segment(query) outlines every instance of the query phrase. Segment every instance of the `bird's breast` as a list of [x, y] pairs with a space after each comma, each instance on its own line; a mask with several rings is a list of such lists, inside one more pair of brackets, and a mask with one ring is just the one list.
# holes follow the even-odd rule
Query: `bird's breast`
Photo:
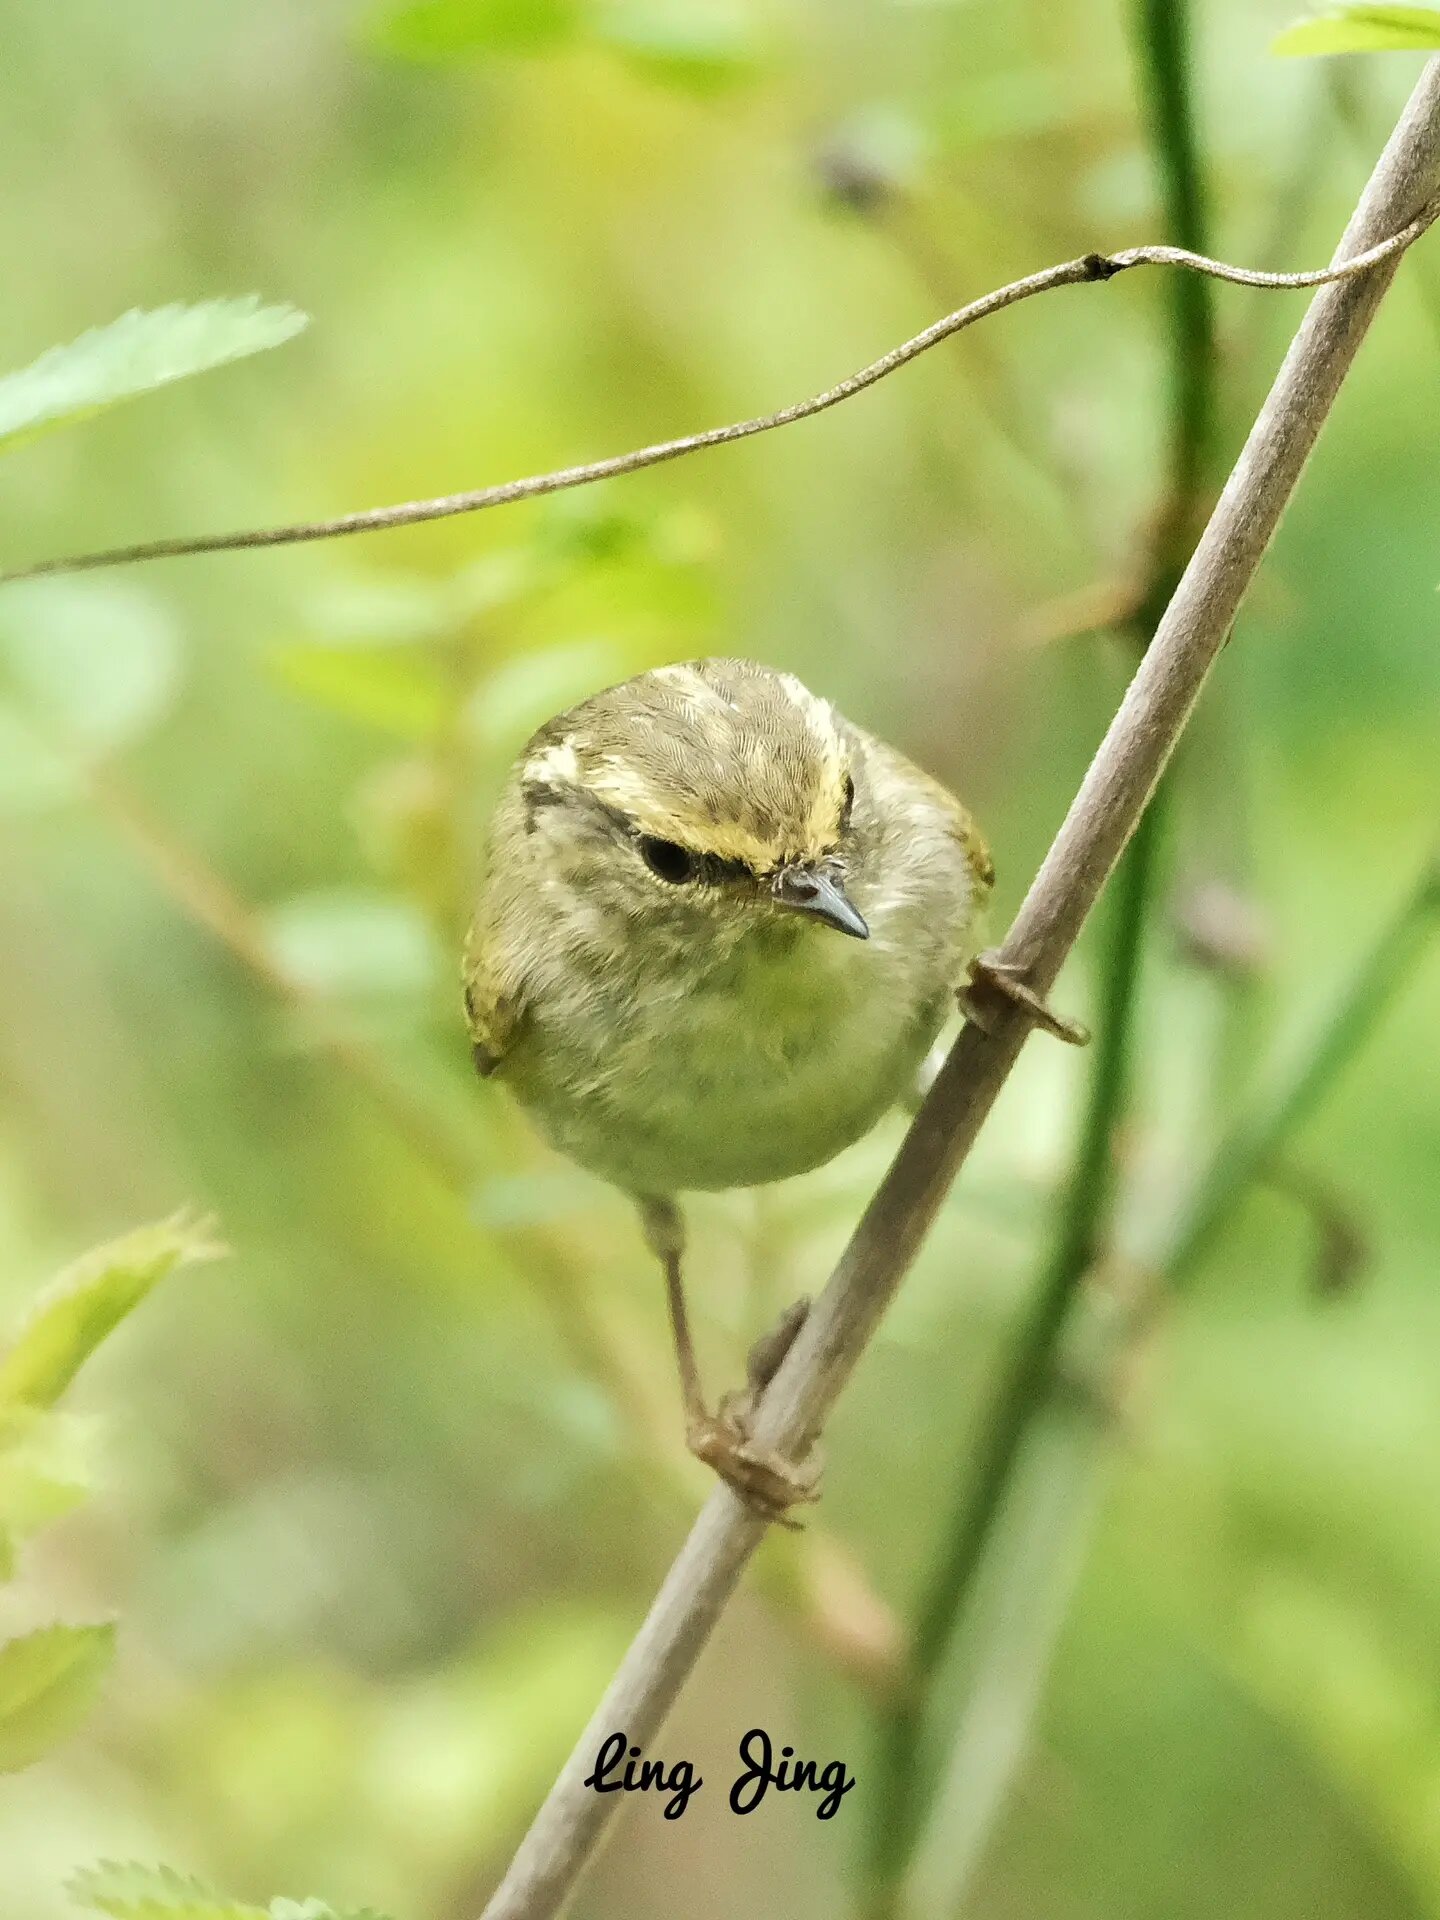
[[856, 941], [800, 920], [767, 924], [721, 953], [652, 945], [635, 965], [580, 970], [536, 1008], [507, 1078], [555, 1145], [591, 1170], [631, 1191], [660, 1193], [750, 1185], [781, 1179], [824, 1163], [867, 1131], [907, 1089], [945, 1014], [953, 963], [937, 949], [931, 956], [884, 940]]

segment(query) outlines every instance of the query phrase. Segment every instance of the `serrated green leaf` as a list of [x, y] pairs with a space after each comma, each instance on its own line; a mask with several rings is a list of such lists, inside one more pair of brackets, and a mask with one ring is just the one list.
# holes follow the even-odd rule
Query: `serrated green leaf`
[[319, 706], [412, 740], [431, 735], [444, 719], [448, 704], [447, 686], [433, 663], [410, 647], [342, 646], [299, 643], [273, 649], [268, 660], [274, 674], [287, 688]]
[[1311, 56], [1373, 51], [1423, 50], [1440, 48], [1440, 8], [1427, 5], [1379, 5], [1358, 4], [1341, 7], [1315, 19], [1299, 22], [1284, 31], [1271, 44], [1272, 53], [1288, 56]]
[[52, 348], [28, 366], [0, 379], [0, 451], [7, 451], [41, 433], [93, 415], [121, 401], [290, 340], [308, 324], [307, 316], [286, 305], [265, 305], [254, 295], [129, 313], [65, 345]]
[[351, 1909], [339, 1910], [320, 1900], [314, 1899], [298, 1902], [286, 1899], [277, 1899], [271, 1903], [269, 1910], [270, 1920], [387, 1920], [385, 1916], [372, 1909], [355, 1910]]
[[377, 50], [411, 59], [440, 61], [474, 54], [532, 52], [558, 45], [574, 33], [581, 20], [580, 0], [406, 0], [405, 4], [384, 8], [371, 19], [367, 36]]
[[108, 1625], [88, 1626], [54, 1625], [0, 1645], [0, 1772], [16, 1772], [42, 1758], [72, 1730], [91, 1704], [114, 1649], [114, 1628]]
[[111, 1916], [113, 1920], [267, 1920], [265, 1909], [226, 1900], [198, 1880], [164, 1867], [148, 1867], [133, 1863], [102, 1862], [73, 1876], [65, 1889], [74, 1904]]
[[46, 1409], [53, 1406], [81, 1366], [116, 1325], [132, 1311], [164, 1276], [181, 1264], [218, 1257], [224, 1250], [213, 1238], [213, 1223], [180, 1215], [139, 1229], [92, 1250], [60, 1274], [44, 1292], [0, 1364], [0, 1412], [18, 1408]]
[[369, 1910], [340, 1910], [319, 1899], [302, 1900], [277, 1899], [266, 1909], [227, 1900], [197, 1879], [164, 1867], [148, 1867], [133, 1863], [102, 1862], [73, 1876], [66, 1890], [76, 1905], [111, 1916], [111, 1920], [384, 1920], [384, 1916]]

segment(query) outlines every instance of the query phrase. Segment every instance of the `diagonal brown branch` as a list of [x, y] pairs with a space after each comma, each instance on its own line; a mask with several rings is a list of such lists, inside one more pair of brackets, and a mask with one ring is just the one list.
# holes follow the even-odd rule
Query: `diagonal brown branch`
[[[1372, 268], [1326, 286], [1315, 298], [1137, 673], [1007, 937], [1002, 956], [1046, 992], [1151, 796], [1218, 655], [1352, 360], [1394, 275], [1399, 246]], [[784, 1451], [802, 1451], [835, 1402], [902, 1279], [1023, 1045], [1029, 1027], [1018, 1007], [998, 1011], [988, 1031], [964, 1028], [844, 1254], [760, 1407], [756, 1439]], [[482, 1916], [484, 1920], [547, 1920], [562, 1909], [609, 1822], [616, 1801], [583, 1785], [602, 1739], [618, 1729], [643, 1747], [656, 1735], [766, 1529], [722, 1487], [708, 1501], [610, 1686]], [[1341, 241], [1338, 258], [1348, 261], [1386, 235], [1409, 231], [1440, 188], [1440, 59], [1429, 63]]]
[[464, 492], [349, 513], [328, 519], [207, 536], [166, 539], [49, 560], [0, 574], [0, 583], [182, 556], [305, 543], [447, 518], [545, 495], [648, 468], [700, 450], [749, 438], [817, 415], [871, 387], [943, 341], [983, 319], [1031, 297], [1066, 286], [1107, 281], [1138, 266], [1173, 266], [1248, 287], [1283, 290], [1306, 289], [1359, 275], [1396, 258], [1440, 213], [1440, 201], [1428, 200], [1402, 227], [1386, 229], [1362, 252], [1328, 268], [1296, 273], [1265, 272], [1234, 266], [1176, 246], [1140, 246], [1109, 254], [1091, 253], [1039, 271], [989, 293], [938, 320], [927, 329], [821, 393], [767, 414], [669, 440], [600, 460]]

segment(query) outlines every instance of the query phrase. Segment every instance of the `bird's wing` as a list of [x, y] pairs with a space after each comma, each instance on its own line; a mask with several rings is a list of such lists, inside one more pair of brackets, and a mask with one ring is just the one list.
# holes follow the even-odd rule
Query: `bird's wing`
[[948, 787], [888, 743], [857, 728], [851, 729], [865, 749], [866, 756], [888, 785], [892, 805], [903, 801], [912, 807], [921, 796], [932, 810], [935, 823], [959, 849], [972, 876], [978, 903], [982, 906], [994, 883], [995, 871], [989, 848], [973, 816]]
[[505, 965], [495, 944], [478, 923], [471, 928], [466, 944], [464, 963], [464, 1000], [476, 1067], [484, 1078], [499, 1070], [513, 1041], [523, 1015], [524, 1003], [521, 983]]
[[922, 785], [944, 819], [949, 833], [961, 850], [971, 870], [979, 895], [987, 895], [993, 886], [995, 875], [994, 863], [988, 845], [973, 816], [948, 788], [921, 769], [913, 768], [914, 776]]
[[946, 797], [950, 804], [952, 815], [951, 831], [965, 855], [974, 875], [978, 891], [987, 896], [994, 885], [995, 869], [989, 847], [974, 818], [962, 804], [947, 792]]

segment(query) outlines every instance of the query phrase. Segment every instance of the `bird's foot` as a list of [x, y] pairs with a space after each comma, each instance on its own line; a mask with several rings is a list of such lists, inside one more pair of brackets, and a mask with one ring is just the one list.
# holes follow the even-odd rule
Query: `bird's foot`
[[1004, 960], [996, 950], [987, 950], [972, 960], [966, 984], [956, 997], [964, 1017], [986, 1032], [990, 1031], [985, 1006], [986, 997], [998, 994], [1020, 1008], [1032, 1023], [1068, 1044], [1087, 1045], [1090, 1039], [1089, 1030], [1081, 1023], [1055, 1012], [1026, 980], [1024, 969]]
[[688, 1420], [686, 1437], [689, 1450], [713, 1470], [757, 1517], [797, 1531], [801, 1523], [790, 1515], [793, 1507], [818, 1501], [821, 1465], [814, 1451], [803, 1463], [796, 1463], [755, 1441], [750, 1433], [751, 1399], [748, 1389], [724, 1397], [716, 1414], [698, 1413]]
[[747, 1358], [747, 1386], [726, 1394], [713, 1416], [701, 1409], [686, 1424], [689, 1450], [713, 1469], [751, 1510], [764, 1519], [798, 1531], [800, 1524], [788, 1510], [818, 1500], [822, 1465], [818, 1448], [813, 1447], [804, 1461], [797, 1463], [752, 1439], [752, 1423], [759, 1398], [778, 1370], [808, 1316], [810, 1301], [803, 1297], [787, 1308], [775, 1325], [753, 1345]]

